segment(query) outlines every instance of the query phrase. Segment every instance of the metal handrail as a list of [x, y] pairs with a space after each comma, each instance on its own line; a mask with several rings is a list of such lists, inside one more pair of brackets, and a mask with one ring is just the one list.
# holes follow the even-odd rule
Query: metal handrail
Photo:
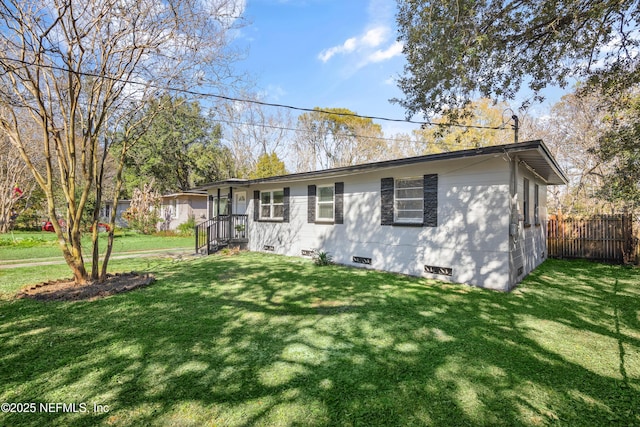
[[195, 248], [198, 253], [203, 247], [207, 247], [207, 254], [209, 254], [211, 246], [216, 246], [222, 243], [227, 242], [232, 239], [247, 239], [248, 233], [248, 216], [245, 214], [235, 214], [231, 215], [221, 215], [200, 223], [195, 226]]

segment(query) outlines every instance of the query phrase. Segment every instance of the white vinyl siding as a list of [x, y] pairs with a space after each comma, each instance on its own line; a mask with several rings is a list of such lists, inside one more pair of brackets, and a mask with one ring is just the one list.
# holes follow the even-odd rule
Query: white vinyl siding
[[395, 180], [394, 215], [395, 222], [402, 223], [422, 223], [424, 212], [424, 183], [422, 177], [414, 177], [410, 178], [399, 178]]
[[260, 194], [260, 219], [283, 219], [284, 209], [284, 190], [274, 190], [272, 191], [262, 191]]
[[332, 185], [330, 186], [319, 186], [317, 192], [317, 205], [316, 209], [317, 213], [316, 220], [319, 221], [334, 221], [334, 186]]
[[[404, 167], [397, 170], [376, 169], [344, 177], [344, 224], [338, 224], [339, 212], [339, 192], [334, 178], [290, 182], [290, 222], [259, 220], [260, 192], [279, 188], [273, 183], [259, 183], [246, 189], [257, 203], [249, 205], [249, 215], [253, 218], [253, 206], [257, 207], [256, 222], [250, 222], [247, 231], [249, 249], [262, 252], [266, 247], [273, 248], [273, 253], [296, 256], [315, 250], [323, 250], [332, 255], [335, 262], [351, 266], [385, 270], [506, 290], [509, 286], [509, 240], [508, 235], [510, 199], [509, 194], [510, 171], [507, 163], [500, 158], [491, 158], [481, 164], [475, 159], [462, 159], [453, 168], [451, 162], [435, 162], [426, 167], [422, 164]], [[397, 179], [414, 177], [424, 183], [425, 171], [438, 176], [438, 207], [440, 215], [437, 227], [418, 227], [421, 222], [398, 226], [381, 224], [381, 180], [391, 178], [390, 222], [394, 222], [395, 183]], [[317, 220], [317, 200], [321, 186], [334, 186], [334, 205], [335, 225], [327, 226]], [[425, 266], [453, 268], [452, 276], [430, 274], [425, 271]], [[372, 264], [353, 263], [353, 257], [371, 258]], [[540, 188], [540, 204], [544, 204], [544, 189]], [[313, 211], [313, 219], [309, 220], [309, 211]], [[518, 176], [519, 190], [523, 179]], [[312, 194], [314, 204], [308, 204]]]

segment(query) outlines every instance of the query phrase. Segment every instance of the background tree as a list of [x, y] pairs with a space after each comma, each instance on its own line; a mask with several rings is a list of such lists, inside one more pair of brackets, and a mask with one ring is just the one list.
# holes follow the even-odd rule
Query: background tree
[[297, 171], [306, 171], [358, 164], [382, 159], [387, 148], [381, 126], [374, 123], [371, 119], [354, 116], [355, 112], [342, 108], [322, 108], [316, 107], [313, 112], [304, 113], [298, 117], [298, 139], [295, 149]]
[[606, 183], [598, 193], [608, 201], [621, 204], [626, 211], [633, 211], [640, 207], [640, 93], [635, 91], [626, 95], [621, 102], [617, 104], [619, 108], [610, 112], [605, 118], [605, 122], [610, 126], [600, 135], [598, 148], [593, 151], [597, 154], [598, 159], [611, 165], [611, 171], [606, 176]]
[[156, 226], [161, 219], [159, 215], [161, 196], [154, 188], [155, 181], [152, 179], [149, 183], [145, 183], [141, 188], [134, 188], [132, 193], [130, 207], [125, 211], [123, 215], [132, 228], [144, 234], [150, 234], [156, 231]]
[[[31, 0], [8, 0], [0, 3], [0, 49], [0, 103], [2, 107], [0, 125], [18, 150], [47, 199], [47, 210], [50, 218], [67, 215], [68, 233], [53, 221], [60, 248], [77, 284], [85, 284], [89, 279], [83, 259], [81, 240], [81, 220], [91, 193], [95, 194], [96, 205], [100, 203], [105, 161], [110, 148], [105, 135], [110, 123], [118, 123], [118, 115], [130, 111], [129, 107], [158, 97], [161, 86], [188, 87], [208, 83], [208, 76], [214, 76], [216, 85], [224, 84], [230, 58], [226, 36], [237, 20], [238, 9], [233, 1], [167, 0], [161, 3], [149, 0], [124, 3], [112, 0], [54, 0], [50, 2]], [[22, 115], [29, 115], [39, 128], [45, 171], [40, 173], [26, 148], [27, 136], [22, 127]], [[59, 175], [59, 187], [65, 196], [62, 204], [55, 201], [54, 175]], [[93, 255], [97, 255], [97, 234], [93, 234]], [[98, 209], [94, 209], [94, 225], [97, 221]], [[97, 269], [90, 276], [97, 278]]]
[[128, 195], [134, 189], [154, 179], [156, 190], [163, 194], [178, 191], [184, 191], [201, 184], [226, 178], [233, 174], [233, 166], [229, 150], [221, 144], [221, 126], [212, 122], [203, 112], [198, 101], [189, 101], [183, 98], [166, 96], [162, 99], [155, 100], [148, 105], [145, 113], [153, 116], [145, 133], [129, 151], [125, 159], [125, 179]]
[[5, 233], [11, 230], [14, 222], [21, 213], [29, 207], [29, 200], [35, 186], [35, 184], [30, 177], [27, 167], [17, 151], [6, 138], [0, 137], [0, 233]]
[[[217, 110], [216, 116], [220, 116], [223, 127], [223, 133], [224, 143], [229, 149], [233, 159], [237, 177], [246, 177], [256, 170], [259, 158], [265, 154], [275, 153], [279, 159], [286, 159], [292, 147], [290, 135], [294, 125], [289, 113], [280, 109], [271, 110], [257, 103], [247, 102], [230, 102], [221, 106]], [[261, 97], [256, 93], [245, 92], [240, 95], [241, 99], [260, 101]]]
[[550, 85], [565, 87], [573, 77], [590, 82], [586, 87], [614, 90], [638, 83], [640, 78], [638, 65], [640, 58], [637, 54], [640, 5], [636, 0], [586, 1], [564, 0], [467, 0], [453, 1], [431, 0], [398, 0], [399, 8], [397, 19], [399, 30], [399, 40], [403, 42], [407, 63], [398, 84], [406, 97], [398, 101], [407, 111], [408, 115], [421, 114], [427, 116], [447, 111], [455, 114], [472, 99], [479, 97], [512, 99], [525, 83], [539, 99], [540, 90]]
[[560, 210], [566, 214], [589, 214], [600, 213], [614, 206], [598, 196], [599, 190], [606, 181], [605, 177], [610, 170], [610, 166], [596, 155], [600, 137], [607, 127], [604, 121], [606, 110], [602, 110], [599, 98], [594, 96], [582, 96], [572, 93], [562, 97], [560, 101], [551, 107], [549, 113], [537, 118], [525, 121], [521, 132], [524, 138], [533, 139], [543, 139], [567, 176], [569, 183], [565, 186], [552, 186], [547, 188], [549, 199], [549, 212]]
[[452, 127], [447, 114], [430, 121], [436, 125], [413, 131], [415, 143], [423, 148], [421, 154], [429, 154], [511, 143], [514, 137], [511, 120], [512, 113], [506, 113], [509, 108], [505, 102], [495, 104], [486, 98], [470, 102], [464, 112], [456, 113], [460, 118]]
[[270, 153], [272, 154], [264, 154], [260, 156], [256, 165], [256, 169], [248, 176], [252, 179], [256, 179], [283, 175], [287, 174], [285, 163], [281, 161], [275, 152]]

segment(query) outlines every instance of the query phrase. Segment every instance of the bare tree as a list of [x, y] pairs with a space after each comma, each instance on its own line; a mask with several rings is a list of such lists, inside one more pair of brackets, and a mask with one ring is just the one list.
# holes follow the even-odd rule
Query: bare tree
[[[293, 121], [289, 113], [278, 109], [274, 112], [270, 112], [267, 108], [256, 103], [246, 102], [229, 102], [220, 107], [217, 114], [221, 119], [223, 126], [223, 135], [225, 142], [231, 151], [238, 176], [245, 177], [256, 170], [258, 160], [262, 155], [274, 153], [281, 159], [285, 159], [290, 150], [291, 142], [291, 130], [293, 126]], [[258, 94], [244, 93], [241, 98], [254, 101], [261, 101]]]
[[[29, 178], [29, 172], [26, 165], [18, 153], [9, 142], [6, 138], [0, 138], [0, 233], [5, 233], [11, 230], [12, 219], [19, 214], [18, 209], [19, 201], [28, 199], [35, 185]], [[26, 208], [26, 203], [22, 205]]]
[[371, 119], [360, 117], [350, 110], [342, 108], [327, 108], [321, 109], [317, 107], [312, 111], [298, 116], [298, 128], [297, 142], [295, 146], [296, 166], [297, 170], [301, 172], [305, 171], [360, 164], [385, 158], [387, 149], [386, 141], [383, 137], [382, 127]]
[[[116, 132], [123, 116], [152, 97], [157, 98], [167, 86], [192, 88], [200, 84], [228, 85], [232, 77], [228, 66], [233, 54], [228, 48], [228, 36], [237, 24], [237, 16], [242, 10], [233, 0], [167, 0], [163, 2], [152, 0], [8, 0], [0, 3], [0, 80], [1, 126], [21, 155], [46, 197], [48, 214], [52, 219], [66, 214], [68, 228], [66, 232], [52, 220], [60, 247], [77, 284], [86, 284], [90, 277], [85, 268], [81, 244], [81, 219], [91, 195], [95, 190], [96, 204], [100, 204], [105, 162], [111, 147], [106, 131]], [[22, 114], [27, 114], [38, 125], [45, 168], [40, 172], [26, 148], [27, 137], [22, 127]], [[54, 175], [58, 175], [64, 201], [59, 205], [54, 198]], [[97, 227], [94, 227], [94, 257], [97, 256]], [[98, 271], [95, 267], [90, 279], [97, 279]], [[98, 207], [94, 212], [94, 226], [97, 222]]]
[[594, 214], [611, 207], [598, 198], [598, 191], [604, 183], [604, 178], [610, 166], [601, 161], [594, 151], [599, 145], [599, 138], [606, 126], [603, 120], [606, 113], [599, 99], [593, 96], [578, 96], [574, 94], [568, 94], [552, 107], [548, 115], [536, 119], [523, 121], [522, 138], [535, 139], [543, 139], [567, 175], [569, 182], [567, 186], [548, 187], [550, 210], [561, 210], [566, 214]]

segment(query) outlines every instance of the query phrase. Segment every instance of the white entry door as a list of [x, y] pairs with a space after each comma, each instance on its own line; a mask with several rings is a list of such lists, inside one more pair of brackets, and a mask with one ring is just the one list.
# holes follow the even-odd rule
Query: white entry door
[[239, 215], [243, 215], [246, 213], [247, 205], [246, 191], [241, 191], [243, 192], [238, 192], [234, 194], [234, 213]]

